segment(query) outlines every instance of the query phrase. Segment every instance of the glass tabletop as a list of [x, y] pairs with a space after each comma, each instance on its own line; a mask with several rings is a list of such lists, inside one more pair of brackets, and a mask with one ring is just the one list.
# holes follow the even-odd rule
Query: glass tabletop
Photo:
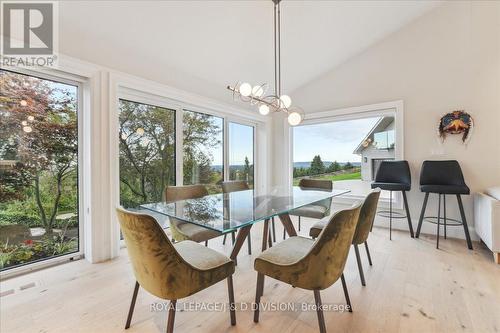
[[176, 218], [183, 221], [201, 226], [224, 233], [230, 232], [247, 225], [279, 215], [287, 213], [295, 209], [311, 204], [317, 203], [350, 192], [349, 190], [337, 189], [328, 190], [315, 188], [303, 188], [295, 186], [291, 188], [274, 187], [265, 193], [261, 193], [253, 189], [228, 193], [210, 195], [200, 198], [183, 200], [170, 203], [163, 202], [144, 204], [139, 207], [159, 214]]

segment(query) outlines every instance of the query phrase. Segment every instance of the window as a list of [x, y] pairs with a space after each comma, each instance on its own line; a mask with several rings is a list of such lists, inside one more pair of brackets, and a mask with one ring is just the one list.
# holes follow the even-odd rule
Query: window
[[141, 204], [149, 202], [157, 202], [162, 200], [165, 187], [169, 185], [175, 185], [175, 110], [165, 108], [157, 106], [120, 99], [119, 104], [119, 147], [120, 177], [120, 202], [123, 207], [135, 210]]
[[254, 178], [254, 163], [253, 159], [254, 155], [254, 127], [237, 123], [229, 122], [229, 147], [228, 151], [229, 161], [229, 180], [243, 180], [248, 182], [249, 186], [253, 188]]
[[0, 270], [6, 270], [14, 267], [79, 251], [79, 214], [78, 203], [79, 197], [78, 172], [78, 86], [3, 70], [0, 70], [0, 237]]
[[394, 115], [384, 115], [355, 119], [332, 121], [315, 124], [307, 124], [293, 128], [293, 181], [295, 185], [303, 178], [327, 179], [334, 181], [334, 187], [352, 190], [349, 195], [364, 196], [370, 189], [370, 184], [381, 161], [395, 158], [395, 149]]
[[220, 185], [224, 178], [223, 145], [223, 132], [224, 122], [223, 118], [218, 117], [202, 113], [190, 111], [183, 111], [183, 179], [184, 185], [199, 184], [205, 185], [210, 193], [220, 193], [222, 190]]

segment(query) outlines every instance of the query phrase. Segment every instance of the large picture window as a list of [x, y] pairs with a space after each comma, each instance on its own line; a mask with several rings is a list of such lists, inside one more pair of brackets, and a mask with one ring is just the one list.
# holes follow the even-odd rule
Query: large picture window
[[[301, 125], [293, 128], [293, 181], [296, 186], [301, 178], [325, 179], [334, 181], [334, 187], [347, 189], [351, 191], [348, 195], [363, 196], [371, 189], [370, 185], [375, 176], [381, 161], [395, 159], [395, 117], [391, 115], [364, 117], [363, 118], [342, 120]], [[382, 193], [382, 197], [386, 198], [386, 193]]]
[[120, 202], [123, 207], [135, 210], [141, 204], [149, 202], [157, 202], [162, 200], [165, 188], [169, 185], [175, 185], [175, 110], [157, 106], [120, 99], [119, 104], [119, 141], [120, 181]]
[[247, 182], [251, 188], [253, 187], [254, 177], [254, 127], [233, 122], [229, 122], [228, 126], [229, 134], [228, 133], [229, 141], [228, 145], [229, 147], [228, 151], [229, 163], [229, 180], [242, 180]]
[[6, 270], [17, 266], [47, 259], [79, 251], [78, 166], [78, 86], [3, 70], [0, 70], [0, 270]]
[[224, 135], [223, 130], [224, 126], [224, 122], [223, 118], [218, 117], [202, 113], [189, 111], [184, 111], [183, 116], [183, 179], [184, 185], [199, 184], [205, 185], [210, 193], [220, 193], [222, 190], [220, 185], [224, 178], [223, 139]]

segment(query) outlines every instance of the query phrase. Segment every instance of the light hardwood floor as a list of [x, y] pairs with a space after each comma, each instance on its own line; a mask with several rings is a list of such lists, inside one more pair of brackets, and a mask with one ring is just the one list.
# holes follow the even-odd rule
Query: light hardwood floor
[[[388, 229], [375, 228], [369, 239], [373, 263], [370, 268], [363, 248], [362, 255], [367, 286], [361, 287], [354, 254], [351, 249], [345, 273], [354, 313], [325, 312], [326, 324], [329, 332], [500, 332], [500, 266], [493, 263], [491, 255], [482, 244], [474, 243], [475, 251], [468, 251], [464, 240], [441, 240], [441, 250], [435, 250], [435, 237], [423, 235], [418, 240], [410, 238], [407, 232], [393, 231], [393, 240], [389, 242]], [[1, 333], [49, 332], [125, 332], [124, 326], [135, 280], [132, 273], [126, 250], [122, 249], [120, 258], [100, 264], [93, 265], [81, 260], [3, 281], [0, 286], [1, 291], [16, 287], [15, 293], [0, 298], [0, 329]], [[228, 312], [192, 311], [177, 312], [175, 332], [318, 332], [316, 311], [262, 311], [259, 324], [253, 323], [251, 310], [237, 312], [237, 326], [230, 327]], [[252, 303], [255, 295], [256, 274], [253, 268], [253, 260], [260, 251], [262, 222], [252, 228], [253, 255], [248, 257], [245, 245], [239, 255], [234, 281], [236, 302]], [[165, 332], [166, 312], [151, 311], [151, 304], [161, 301], [140, 289], [130, 332]], [[263, 302], [314, 303], [313, 292], [290, 287], [275, 280], [266, 278]], [[227, 302], [227, 287], [224, 281], [187, 299], [179, 301], [180, 306], [193, 302]], [[339, 281], [322, 293], [323, 304], [345, 303], [341, 285]], [[231, 248], [230, 241], [223, 247], [222, 238], [210, 241], [210, 246], [229, 255]], [[301, 235], [306, 235], [312, 222], [303, 219]], [[277, 240], [282, 239], [282, 228], [277, 220]], [[35, 286], [21, 291], [18, 287], [35, 282]]]

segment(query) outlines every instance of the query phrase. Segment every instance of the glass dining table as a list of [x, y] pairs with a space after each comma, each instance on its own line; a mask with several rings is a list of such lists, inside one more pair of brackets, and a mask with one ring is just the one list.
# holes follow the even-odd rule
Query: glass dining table
[[253, 225], [258, 222], [264, 222], [264, 234], [261, 248], [265, 250], [267, 245], [272, 246], [269, 231], [269, 220], [277, 216], [280, 220], [289, 236], [296, 236], [297, 234], [289, 215], [292, 210], [348, 193], [350, 190], [338, 189], [324, 190], [326, 189], [293, 186], [288, 188], [280, 187], [273, 187], [264, 192], [254, 189], [233, 192], [208, 195], [200, 198], [183, 200], [169, 203], [161, 202], [144, 204], [139, 207], [168, 217], [172, 217], [184, 222], [193, 224], [225, 234], [237, 231], [237, 235], [230, 258], [235, 260]]

